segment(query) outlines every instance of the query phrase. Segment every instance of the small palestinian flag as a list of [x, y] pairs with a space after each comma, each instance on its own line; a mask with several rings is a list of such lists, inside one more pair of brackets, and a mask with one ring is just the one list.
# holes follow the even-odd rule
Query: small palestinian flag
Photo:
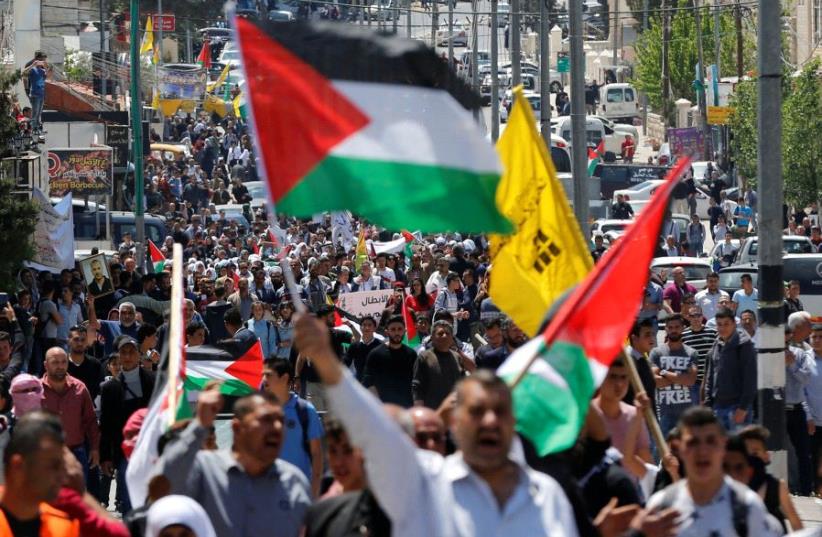
[[605, 152], [604, 147], [604, 141], [600, 141], [598, 145], [595, 150], [588, 148], [588, 165], [587, 169], [589, 177], [593, 176], [596, 166], [600, 163], [601, 159]]
[[150, 257], [154, 273], [156, 274], [164, 271], [166, 260], [165, 256], [159, 248], [150, 240], [148, 240]]
[[409, 346], [414, 347], [418, 346], [421, 342], [421, 341], [417, 333], [413, 311], [409, 309], [405, 300], [403, 298], [402, 313], [406, 329], [405, 337], [403, 343]]
[[207, 70], [211, 67], [211, 55], [210, 40], [204, 40], [201, 50], [196, 60], [201, 66]]
[[424, 231], [511, 232], [512, 226], [496, 209], [495, 193], [500, 173], [498, 158], [471, 115], [480, 105], [479, 97], [430, 49], [419, 42], [386, 36], [352, 25], [300, 22], [290, 24], [260, 23], [241, 18], [236, 20], [236, 31], [247, 78], [247, 97], [270, 195], [278, 211], [305, 218], [324, 211], [348, 210], [384, 227], [398, 229], [409, 227]]
[[217, 346], [205, 345], [187, 348], [186, 353], [184, 386], [187, 391], [201, 391], [209, 381], [216, 380], [221, 381], [221, 394], [233, 396], [241, 396], [249, 394], [259, 389], [262, 381], [263, 363], [264, 357], [261, 343], [258, 339], [249, 349], [243, 349], [240, 345], [230, 344]]

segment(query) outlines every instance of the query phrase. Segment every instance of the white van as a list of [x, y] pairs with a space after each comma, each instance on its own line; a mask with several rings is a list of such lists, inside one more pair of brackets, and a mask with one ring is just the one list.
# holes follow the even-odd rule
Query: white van
[[625, 122], [632, 123], [634, 118], [639, 117], [640, 113], [637, 90], [630, 84], [626, 83], [604, 84], [600, 89], [600, 93], [599, 114], [615, 122]]
[[[590, 117], [586, 117], [586, 141], [589, 148], [596, 148], [603, 139], [605, 151], [614, 153], [614, 158], [619, 158], [621, 151], [621, 144], [624, 139], [624, 134], [616, 132], [603, 124], [600, 120]], [[558, 118], [552, 118], [553, 132], [568, 141], [569, 147], [572, 142], [572, 125], [570, 116], [562, 116]]]

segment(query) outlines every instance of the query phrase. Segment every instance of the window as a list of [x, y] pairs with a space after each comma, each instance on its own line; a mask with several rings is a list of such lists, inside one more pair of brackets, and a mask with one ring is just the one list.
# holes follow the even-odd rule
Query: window
[[558, 173], [567, 173], [571, 172], [571, 162], [568, 153], [564, 149], [551, 146], [551, 158]]
[[812, 16], [813, 20], [813, 28], [814, 42], [815, 44], [822, 41], [822, 0], [813, 0]]
[[635, 100], [634, 93], [633, 89], [627, 88], [624, 91], [625, 98], [625, 102], [632, 102]]
[[607, 103], [619, 103], [623, 102], [623, 89], [609, 89], [607, 92]]

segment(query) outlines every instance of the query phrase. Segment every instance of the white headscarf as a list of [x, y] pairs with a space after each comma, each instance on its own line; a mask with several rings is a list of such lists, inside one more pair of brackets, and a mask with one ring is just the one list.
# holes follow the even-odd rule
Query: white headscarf
[[186, 496], [178, 495], [171, 495], [162, 498], [153, 503], [148, 511], [145, 537], [158, 537], [163, 529], [169, 526], [180, 525], [188, 527], [198, 537], [216, 537], [216, 533], [208, 516], [202, 506], [194, 500]]

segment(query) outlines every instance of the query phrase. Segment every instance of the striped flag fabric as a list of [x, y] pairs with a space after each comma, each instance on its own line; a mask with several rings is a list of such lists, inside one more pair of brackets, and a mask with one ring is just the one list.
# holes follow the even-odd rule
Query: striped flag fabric
[[[480, 105], [479, 97], [433, 51], [419, 42], [382, 35], [357, 26], [318, 22], [268, 23], [239, 18], [234, 21], [247, 82], [247, 97], [269, 193], [278, 211], [305, 218], [321, 212], [347, 210], [390, 229], [414, 228], [426, 232], [456, 231], [469, 232], [511, 232], [511, 224], [498, 212], [493, 199], [500, 174], [499, 160], [471, 115]], [[461, 210], [453, 210], [458, 199]]]
[[541, 455], [562, 451], [574, 444], [585, 418], [591, 397], [604, 378], [611, 363], [623, 350], [624, 341], [635, 319], [623, 312], [639, 310], [648, 276], [647, 271], [636, 268], [649, 266], [659, 239], [659, 231], [671, 193], [691, 164], [686, 158], [669, 172], [666, 183], [656, 191], [647, 207], [627, 229], [623, 238], [604, 254], [601, 260], [560, 306], [544, 332], [515, 351], [497, 370], [498, 375], [515, 385], [513, 395], [517, 429], [532, 442]]
[[588, 164], [587, 168], [589, 177], [592, 177], [597, 165], [601, 162], [601, 158], [604, 153], [604, 139], [598, 145], [595, 150], [588, 148]]
[[147, 18], [144, 32], [140, 47], [140, 57], [144, 54], [152, 52], [153, 48], [153, 24], [152, 17], [148, 16]]
[[166, 259], [164, 255], [160, 249], [149, 239], [148, 241], [149, 249], [149, 253], [152, 265], [153, 271], [155, 274], [158, 273], [163, 272], [166, 263]]
[[154, 273], [158, 273], [163, 271], [167, 260], [161, 250], [157, 247], [155, 243], [149, 239], [148, 241], [149, 247], [149, 253]]
[[211, 58], [211, 49], [209, 40], [204, 40], [202, 47], [196, 61], [202, 67], [208, 70], [211, 66], [212, 61]]
[[186, 391], [201, 391], [209, 381], [218, 380], [221, 384], [221, 394], [240, 397], [257, 391], [262, 381], [263, 363], [264, 357], [261, 343], [258, 339], [251, 347], [245, 349], [240, 345], [232, 341], [218, 346], [206, 345], [186, 348], [185, 377], [184, 384]]

